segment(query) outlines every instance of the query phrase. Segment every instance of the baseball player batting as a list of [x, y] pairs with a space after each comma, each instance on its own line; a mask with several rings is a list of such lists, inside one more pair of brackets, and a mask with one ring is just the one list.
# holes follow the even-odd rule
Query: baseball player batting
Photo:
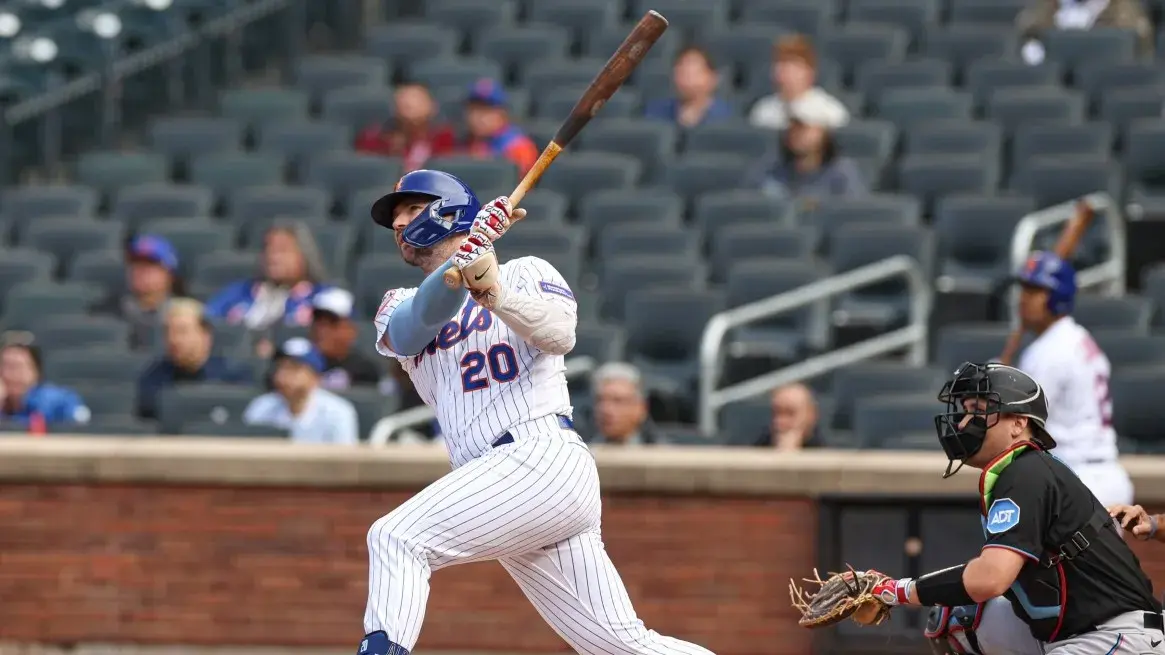
[[[579, 653], [599, 655], [711, 655], [707, 649], [647, 630], [637, 616], [618, 574], [604, 549], [600, 528], [601, 507], [597, 469], [587, 446], [573, 429], [563, 358], [576, 344], [577, 303], [567, 282], [551, 264], [532, 256], [497, 264], [493, 244], [525, 210], [513, 209], [507, 197], [499, 197], [483, 207], [467, 184], [443, 171], [420, 170], [408, 174], [371, 208], [375, 222], [394, 231], [402, 258], [427, 274], [418, 287], [388, 290], [376, 315], [378, 352], [401, 363], [426, 403], [435, 409], [454, 470], [374, 523], [368, 533], [369, 587], [360, 655], [408, 655], [417, 640], [426, 608], [431, 572], [448, 566], [486, 560], [499, 560], [550, 626]], [[453, 268], [478, 291], [445, 285], [443, 275]]]

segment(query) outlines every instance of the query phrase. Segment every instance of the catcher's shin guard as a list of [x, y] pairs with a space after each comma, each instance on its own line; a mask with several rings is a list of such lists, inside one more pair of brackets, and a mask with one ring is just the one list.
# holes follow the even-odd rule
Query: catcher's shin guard
[[987, 655], [981, 651], [976, 633], [982, 615], [983, 603], [956, 607], [935, 606], [931, 609], [924, 633], [934, 655]]

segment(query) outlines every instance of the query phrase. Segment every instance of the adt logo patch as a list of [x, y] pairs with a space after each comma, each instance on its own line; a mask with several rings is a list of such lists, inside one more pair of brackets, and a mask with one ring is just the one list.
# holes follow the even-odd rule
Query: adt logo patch
[[1020, 507], [1009, 498], [1002, 498], [994, 501], [987, 512], [986, 529], [990, 534], [1001, 534], [1015, 527], [1020, 522]]

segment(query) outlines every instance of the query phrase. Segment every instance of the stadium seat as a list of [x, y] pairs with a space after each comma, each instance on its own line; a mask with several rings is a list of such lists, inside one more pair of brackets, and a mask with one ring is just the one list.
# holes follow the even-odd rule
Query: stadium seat
[[768, 397], [764, 397], [759, 399], [728, 404], [722, 410], [720, 416], [720, 430], [724, 437], [725, 444], [729, 446], [754, 446], [770, 435], [771, 429], [772, 411]]
[[836, 2], [819, 0], [781, 0], [777, 2], [741, 2], [740, 7], [740, 20], [746, 22], [755, 22], [781, 25], [792, 31], [815, 37], [826, 30], [836, 13]]
[[[86, 186], [72, 185], [53, 185], [51, 186], [25, 186], [5, 188], [0, 196], [0, 220], [4, 220], [9, 228], [21, 232], [25, 225], [38, 219], [50, 217], [60, 218], [64, 217], [87, 218], [96, 214], [100, 199], [94, 189]], [[0, 241], [4, 234], [0, 229]]]
[[948, 377], [943, 370], [932, 367], [919, 367], [896, 362], [880, 361], [869, 361], [838, 369], [832, 377], [830, 395], [834, 400], [833, 428], [847, 430], [852, 429], [855, 406], [863, 399], [872, 399], [889, 394], [904, 394], [930, 395], [932, 404], [932, 415], [938, 412], [939, 405], [934, 399]]
[[980, 60], [1003, 60], [1013, 57], [1018, 50], [1017, 36], [1007, 30], [1001, 30], [998, 26], [952, 22], [945, 24], [935, 24], [928, 26], [925, 32], [922, 50], [927, 56], [946, 60], [952, 63], [958, 73], [964, 71], [973, 63]]
[[461, 57], [443, 58], [422, 59], [411, 66], [408, 73], [408, 79], [423, 83], [434, 89], [452, 87], [466, 91], [478, 80], [485, 79], [502, 80], [504, 73], [502, 66], [496, 62], [478, 57]]
[[997, 29], [1005, 25], [1008, 29], [1012, 28], [1017, 16], [1029, 4], [1024, 0], [951, 0], [949, 22], [953, 24], [965, 23], [972, 24], [990, 24]]
[[900, 61], [905, 55], [910, 41], [908, 32], [900, 27], [877, 24], [847, 23], [820, 35], [818, 39], [819, 56], [836, 61], [848, 70], [852, 70], [864, 62], [877, 60]]
[[383, 125], [391, 119], [394, 111], [393, 88], [381, 85], [364, 86], [333, 89], [325, 93], [322, 98], [320, 116], [323, 121], [344, 125], [356, 132], [371, 125]]
[[307, 120], [309, 110], [309, 99], [306, 93], [298, 90], [286, 88], [257, 88], [255, 89], [235, 89], [223, 91], [220, 95], [219, 101], [220, 111], [223, 117], [237, 121], [250, 130], [262, 125]]
[[424, 273], [417, 268], [404, 263], [398, 256], [381, 256], [373, 255], [364, 257], [356, 264], [354, 276], [354, 293], [358, 315], [368, 318], [373, 318], [385, 294], [389, 289], [417, 287], [424, 278]]
[[1010, 184], [1014, 190], [1034, 198], [1037, 206], [1043, 207], [1070, 201], [1087, 194], [1095, 192], [1120, 193], [1120, 171], [1118, 165], [1107, 155], [1061, 156], [1036, 156], [1027, 161], [1023, 167], [1015, 172]]
[[1095, 106], [1099, 106], [1104, 95], [1120, 89], [1134, 89], [1140, 87], [1159, 87], [1165, 76], [1159, 66], [1147, 61], [1114, 62], [1110, 61], [1082, 61], [1075, 66], [1073, 77], [1073, 85], [1087, 95]]
[[1107, 297], [1084, 294], [1079, 294], [1076, 299], [1073, 318], [1088, 330], [1117, 328], [1132, 330], [1136, 330], [1141, 334], [1148, 334], [1155, 307], [1150, 299], [1132, 295], [1117, 297]]
[[847, 20], [856, 22], [879, 23], [899, 26], [907, 30], [913, 43], [920, 43], [926, 30], [937, 22], [942, 4], [934, 0], [850, 0], [848, 4]]
[[1131, 122], [1126, 135], [1123, 159], [1130, 182], [1140, 187], [1159, 191], [1165, 187], [1165, 153], [1161, 149], [1165, 144], [1165, 120], [1138, 119]]
[[96, 415], [85, 424], [67, 423], [49, 424], [48, 430], [50, 434], [88, 435], [121, 437], [128, 436], [151, 436], [157, 434], [157, 426], [155, 422], [143, 420], [131, 414]]
[[386, 84], [389, 79], [389, 67], [386, 61], [378, 58], [353, 55], [310, 55], [299, 60], [296, 65], [295, 78], [296, 85], [308, 94], [314, 104], [319, 101], [326, 93], [335, 89], [357, 86], [377, 86]]
[[934, 122], [953, 121], [971, 121], [973, 114], [973, 99], [967, 92], [955, 91], [945, 87], [930, 87], [928, 88], [901, 88], [884, 91], [876, 102], [877, 114], [879, 118], [890, 122], [905, 134]]
[[1097, 117], [1112, 123], [1118, 134], [1122, 132], [1138, 119], [1161, 119], [1161, 109], [1165, 99], [1165, 91], [1155, 85], [1117, 89], [1102, 95]]
[[[864, 223], [837, 228], [830, 238], [830, 264], [835, 271], [841, 273], [899, 255], [906, 255], [917, 261], [925, 278], [930, 279], [933, 268], [934, 241], [932, 232], [924, 227]], [[894, 327], [907, 319], [911, 301], [909, 288], [904, 280], [896, 279], [870, 284], [843, 295], [836, 304], [835, 320], [843, 324], [875, 325], [884, 330]]]
[[[595, 126], [610, 121], [624, 121], [638, 118], [642, 115], [641, 100], [637, 91], [629, 86], [625, 86], [603, 104], [599, 112], [592, 117], [592, 127], [588, 127], [588, 132]], [[567, 118], [585, 90], [585, 86], [566, 86], [557, 88], [550, 96], [537, 98], [534, 109], [534, 115], [538, 118], [561, 122]], [[645, 121], [639, 121], [640, 125]]]
[[1110, 381], [1110, 391], [1113, 402], [1113, 426], [1119, 436], [1136, 441], [1139, 450], [1146, 449], [1150, 452], [1161, 454], [1163, 444], [1160, 390], [1165, 384], [1165, 368], [1151, 365], [1126, 368], [1114, 373]]
[[1146, 365], [1165, 365], [1165, 336], [1157, 335], [1146, 335], [1141, 326], [1130, 328], [1108, 328], [1090, 329], [1091, 334], [1098, 345], [1108, 358], [1113, 369], [1120, 370], [1126, 367]]
[[92, 187], [108, 197], [126, 187], [146, 184], [165, 183], [169, 178], [169, 166], [165, 157], [157, 153], [137, 153], [103, 152], [86, 152], [78, 158], [76, 175], [79, 183]]
[[140, 227], [140, 233], [156, 235], [166, 239], [173, 245], [178, 254], [180, 272], [187, 275], [195, 269], [194, 263], [204, 254], [230, 249], [234, 246], [235, 234], [223, 225], [206, 218], [164, 218], [143, 223]]
[[258, 186], [242, 188], [233, 193], [228, 201], [227, 215], [235, 224], [241, 224], [251, 220], [286, 218], [322, 219], [328, 216], [332, 199], [325, 190], [319, 188], [277, 185], [275, 186]]
[[554, 266], [570, 285], [577, 286], [588, 236], [582, 228], [570, 225], [538, 224], [531, 223], [522, 230], [507, 233], [507, 242], [498, 248], [502, 263], [514, 259], [527, 256], [539, 257]]
[[863, 119], [852, 121], [834, 131], [833, 136], [836, 145], [841, 154], [854, 158], [874, 158], [881, 162], [887, 161], [894, 152], [898, 138], [898, 129], [891, 122], [878, 119]]
[[415, 62], [428, 58], [454, 56], [460, 41], [460, 36], [455, 28], [451, 26], [433, 23], [413, 21], [393, 21], [367, 26], [364, 36], [363, 53], [368, 56], [407, 66]]
[[111, 215], [126, 225], [128, 230], [133, 230], [144, 221], [162, 218], [209, 218], [213, 213], [215, 202], [212, 189], [196, 185], [143, 184], [125, 187], [115, 197], [111, 211]]
[[384, 396], [375, 388], [367, 388], [353, 387], [338, 393], [352, 403], [357, 413], [359, 434], [362, 441], [367, 439], [372, 428], [381, 418], [398, 410], [399, 396]]
[[207, 290], [211, 293], [217, 292], [228, 284], [253, 277], [258, 267], [258, 259], [254, 252], [241, 252], [228, 250], [207, 253], [201, 256], [196, 260], [193, 273], [190, 280], [191, 284]]
[[731, 189], [724, 190], [713, 190], [700, 194], [694, 199], [692, 211], [693, 221], [700, 229], [705, 238], [710, 239], [717, 231], [736, 224], [764, 222], [774, 226], [783, 225], [793, 225], [795, 221], [793, 210], [788, 201], [770, 197], [754, 189]]
[[701, 40], [718, 66], [725, 67], [743, 77], [747, 86], [751, 82], [765, 88], [769, 85], [769, 66], [757, 66], [758, 62], [765, 62], [771, 60], [774, 40], [788, 30], [780, 24], [751, 22], [736, 23], [718, 28], [707, 28], [707, 33]]
[[1063, 68], [1059, 64], [1048, 62], [1034, 66], [1009, 58], [1007, 59], [980, 59], [970, 64], [965, 72], [964, 87], [972, 93], [977, 107], [986, 107], [996, 91], [1004, 89], [1026, 89], [1051, 87], [1055, 88], [1059, 86], [1064, 76]]
[[[569, 202], [564, 195], [554, 191], [536, 188], [526, 195], [522, 201], [521, 206], [526, 209], [529, 215], [536, 217], [541, 221], [561, 223], [567, 220]], [[513, 190], [507, 189], [503, 192], [508, 194]]]
[[[320, 216], [310, 217], [303, 216], [294, 218], [279, 216], [270, 216], [266, 217], [249, 217], [238, 224], [240, 244], [245, 248], [257, 251], [261, 251], [266, 233], [275, 224], [286, 224], [292, 221], [303, 225], [314, 233], [323, 231], [330, 226], [325, 217]], [[337, 227], [348, 227], [342, 224]]]
[[564, 89], [586, 87], [606, 63], [605, 59], [580, 58], [576, 59], [564, 58], [562, 59], [532, 62], [521, 74], [523, 84], [536, 99], [559, 93], [565, 93]]
[[545, 173], [540, 183], [540, 187], [560, 192], [566, 196], [574, 208], [587, 195], [601, 190], [630, 188], [639, 181], [642, 170], [642, 164], [628, 155], [583, 151], [561, 158]]
[[[624, 37], [617, 39], [606, 48], [607, 42], [590, 40], [601, 35], [615, 36], [629, 33], [616, 27], [621, 17], [622, 3], [617, 0], [547, 0], [540, 2], [530, 2], [527, 7], [527, 19], [533, 22], [561, 26], [570, 29], [577, 40], [580, 36], [584, 41], [583, 52], [589, 56], [610, 56]], [[649, 54], [654, 53], [654, 48]]]
[[459, 178], [475, 191], [482, 202], [488, 202], [494, 196], [486, 197], [490, 192], [511, 193], [518, 181], [518, 171], [515, 164], [505, 159], [483, 159], [466, 156], [448, 156], [446, 157], [434, 157], [426, 162], [424, 167], [449, 173]]
[[[72, 260], [66, 263], [66, 280], [74, 282], [83, 282], [97, 285], [104, 289], [107, 297], [113, 298], [122, 294], [126, 284], [126, 273], [123, 253], [119, 251], [90, 251], [79, 255]], [[0, 291], [4, 288], [3, 273], [5, 266], [0, 262]], [[8, 259], [12, 251], [6, 251], [3, 259]]]
[[991, 95], [987, 103], [986, 116], [999, 123], [1006, 129], [1014, 130], [1024, 125], [1031, 124], [1066, 123], [1072, 124], [1083, 122], [1085, 114], [1085, 105], [1083, 96], [1079, 92], [1050, 87], [1037, 87], [1026, 88], [1006, 88], [996, 89]]
[[914, 394], [881, 394], [858, 399], [853, 410], [853, 425], [855, 435], [861, 448], [884, 448], [905, 434], [930, 434], [937, 445], [934, 417], [942, 411], [942, 407], [935, 399], [935, 393], [918, 393]]
[[985, 324], [961, 324], [942, 327], [938, 334], [933, 357], [935, 365], [941, 369], [953, 371], [961, 364], [968, 361], [977, 362], [985, 362], [997, 358], [1001, 352], [1011, 329], [1005, 324]]
[[683, 199], [671, 190], [663, 189], [640, 189], [608, 189], [589, 194], [580, 200], [578, 215], [578, 222], [593, 233], [599, 233], [606, 228], [641, 221], [654, 223], [679, 225], [683, 221], [684, 207]]
[[309, 185], [330, 192], [335, 200], [345, 207], [354, 192], [373, 188], [382, 189], [385, 194], [394, 186], [401, 176], [401, 163], [399, 159], [380, 156], [338, 152], [323, 154], [311, 160], [308, 166], [304, 182]]
[[715, 153], [743, 155], [751, 159], [759, 158], [776, 147], [776, 140], [770, 130], [755, 127], [742, 120], [737, 121], [713, 123], [692, 128], [686, 131], [684, 141], [684, 149], [686, 153]]
[[710, 31], [720, 29], [728, 23], [729, 13], [729, 0], [704, 0], [698, 3], [692, 3], [685, 0], [631, 0], [630, 7], [632, 16], [641, 16], [649, 10], [655, 10], [667, 17], [671, 29], [686, 35], [702, 35]]
[[990, 160], [999, 161], [1002, 153], [1003, 133], [998, 125], [985, 121], [959, 121], [939, 121], [922, 125], [906, 132], [904, 152], [911, 155], [975, 155]]
[[481, 3], [474, 0], [426, 0], [423, 4], [423, 15], [428, 22], [453, 27], [465, 34], [470, 34], [484, 30], [507, 26], [515, 22], [517, 15], [517, 4], [512, 0], [498, 0], [497, 2]]
[[350, 126], [331, 123], [315, 122], [284, 122], [261, 125], [258, 133], [257, 146], [258, 151], [280, 156], [289, 161], [297, 168], [305, 161], [319, 153], [351, 148], [353, 140], [353, 130]]
[[589, 357], [594, 359], [597, 364], [624, 360], [627, 335], [623, 326], [595, 321], [580, 321], [576, 330], [576, 345], [568, 357]]
[[1108, 122], [1093, 122], [1076, 125], [1055, 125], [1030, 124], [1021, 127], [1015, 132], [1012, 143], [1011, 159], [1016, 167], [1022, 167], [1023, 163], [1036, 156], [1061, 156], [1088, 155], [1104, 157], [1110, 153], [1114, 139], [1113, 128]]
[[474, 36], [474, 50], [476, 54], [499, 63], [508, 71], [512, 71], [535, 62], [541, 63], [567, 58], [571, 41], [568, 29], [559, 25], [526, 23], [520, 26], [500, 27]]
[[99, 348], [76, 348], [53, 351], [45, 353], [44, 378], [65, 386], [84, 385], [121, 385], [135, 388], [140, 377], [151, 362], [155, 355], [144, 353], [137, 353]]
[[900, 62], [871, 60], [858, 64], [855, 73], [855, 88], [863, 93], [877, 104], [884, 93], [894, 89], [942, 87], [948, 87], [953, 79], [953, 67], [946, 60], [919, 58]]
[[[724, 309], [724, 299], [719, 292], [681, 289], [658, 289], [647, 288], [629, 292], [625, 300], [624, 318], [627, 334], [626, 353], [631, 362], [640, 368], [653, 388], [675, 396], [684, 395], [693, 388], [699, 373], [698, 358], [704, 327], [712, 316]], [[669, 384], [663, 385], [661, 380], [667, 380]]]
[[[333, 277], [342, 278], [346, 277], [355, 247], [357, 231], [355, 226], [340, 223], [320, 221], [308, 224], [323, 259], [325, 270], [332, 272]], [[259, 247], [261, 235], [251, 242], [255, 248]]]
[[714, 230], [711, 235], [711, 278], [713, 282], [725, 282], [728, 272], [737, 262], [765, 258], [790, 259], [808, 259], [814, 255], [820, 231], [813, 226], [790, 227], [775, 226], [767, 222], [746, 222]]
[[1045, 47], [1047, 60], [1060, 62], [1070, 70], [1082, 63], [1111, 62], [1131, 62], [1136, 58], [1137, 36], [1133, 30], [1094, 26], [1085, 30], [1050, 30], [1041, 35], [1041, 39]]
[[[809, 347], [823, 345], [828, 339], [826, 321], [814, 319], [824, 314], [825, 306], [806, 305], [735, 330], [729, 335], [728, 354], [734, 357], [758, 356], [794, 362]], [[814, 260], [798, 259], [741, 259], [728, 269], [726, 282], [727, 308], [734, 308], [788, 292], [826, 277], [829, 269]]]
[[19, 248], [0, 249], [0, 306], [2, 306], [7, 291], [17, 285], [24, 283], [49, 281], [57, 264], [56, 259], [50, 254], [35, 250]]
[[974, 155], [947, 156], [943, 155], [906, 155], [899, 160], [898, 181], [902, 191], [918, 196], [923, 202], [923, 213], [932, 216], [935, 203], [944, 196], [955, 194], [973, 194], [992, 195], [997, 187], [999, 176], [999, 166], [997, 162]]
[[35, 325], [51, 317], [82, 314], [90, 310], [103, 299], [103, 293], [100, 287], [91, 284], [76, 282], [57, 283], [53, 282], [27, 282], [10, 287], [6, 292], [3, 304], [3, 323], [10, 328], [17, 326], [30, 329]]
[[707, 275], [702, 264], [688, 260], [679, 260], [670, 256], [638, 255], [604, 263], [600, 281], [600, 289], [602, 293], [602, 306], [600, 311], [603, 318], [618, 321], [623, 319], [627, 296], [632, 292], [641, 289], [656, 289], [674, 287], [696, 290], [703, 289]]
[[700, 237], [689, 229], [675, 224], [640, 221], [625, 225], [611, 225], [596, 235], [596, 265], [617, 258], [647, 252], [657, 255], [672, 255], [679, 257], [694, 259], [700, 255]]
[[212, 190], [221, 198], [225, 199], [237, 190], [248, 187], [278, 185], [284, 182], [284, 160], [277, 155], [256, 153], [212, 153], [195, 158], [190, 165], [190, 181], [195, 184], [204, 186]]
[[663, 170], [664, 162], [674, 155], [678, 139], [675, 127], [666, 123], [639, 119], [608, 120], [591, 126], [579, 136], [580, 145], [583, 150], [621, 154], [634, 157], [640, 161], [644, 177], [649, 178]]
[[100, 316], [53, 316], [36, 322], [34, 330], [38, 344], [49, 352], [59, 349], [70, 348], [101, 347], [123, 350], [128, 346], [129, 332], [128, 325], [119, 319]]
[[821, 199], [813, 214], [812, 223], [821, 229], [827, 241], [838, 230], [851, 225], [865, 224], [907, 226], [921, 226], [922, 206], [919, 200], [908, 195], [890, 194], [871, 194], [866, 196], [856, 197], [837, 197]]
[[241, 121], [228, 118], [206, 117], [167, 117], [154, 120], [149, 128], [149, 141], [152, 149], [176, 161], [183, 162], [190, 158], [211, 153], [235, 151], [242, 147], [244, 130]]
[[260, 394], [259, 390], [245, 386], [199, 383], [164, 388], [160, 393], [158, 399], [158, 416], [161, 433], [166, 434], [180, 434], [183, 425], [197, 421], [225, 422], [235, 420], [240, 420], [247, 406], [253, 398]]
[[[93, 383], [73, 385], [73, 389], [82, 399], [92, 416], [90, 423], [94, 424], [94, 429], [100, 434], [102, 429], [115, 422], [125, 422], [133, 418], [137, 410], [136, 385], [111, 385], [107, 382], [93, 382]], [[64, 433], [72, 432], [68, 427], [61, 426], [60, 431]], [[79, 425], [75, 428], [83, 431], [89, 429], [86, 425]]]
[[664, 177], [668, 186], [691, 202], [701, 195], [708, 193], [725, 191], [743, 188], [750, 163], [744, 156], [725, 154], [710, 154], [694, 153], [677, 157], [665, 167]]
[[1022, 217], [1034, 211], [1036, 207], [1034, 201], [1028, 197], [965, 196], [947, 196], [937, 204], [935, 226], [939, 275], [950, 278], [955, 287], [990, 291], [1011, 272], [1010, 249], [1014, 229]]
[[198, 436], [237, 439], [287, 439], [289, 435], [287, 430], [265, 425], [247, 425], [237, 419], [222, 422], [206, 419], [196, 420], [182, 423], [176, 433], [185, 436]]
[[20, 242], [24, 246], [50, 253], [60, 262], [66, 262], [84, 252], [96, 250], [118, 250], [124, 245], [125, 233], [122, 225], [106, 221], [97, 221], [90, 218], [50, 218], [46, 217], [29, 224], [20, 236]]

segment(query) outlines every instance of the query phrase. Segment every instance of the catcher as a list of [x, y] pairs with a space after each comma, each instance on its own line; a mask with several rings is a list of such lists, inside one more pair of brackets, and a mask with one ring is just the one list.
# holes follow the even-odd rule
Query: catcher
[[[1096, 655], [1165, 653], [1165, 624], [1150, 582], [1104, 508], [1069, 468], [1048, 453], [1057, 443], [1046, 430], [1047, 402], [1040, 384], [1020, 370], [1000, 364], [965, 363], [938, 394], [947, 410], [935, 417], [938, 438], [949, 460], [944, 479], [966, 464], [982, 471], [979, 487], [985, 544], [979, 556], [966, 563], [912, 579], [894, 579], [876, 571], [848, 572], [829, 577], [812, 596], [793, 585], [794, 604], [802, 613], [801, 626], [816, 627], [851, 617], [863, 624], [880, 623], [898, 604], [937, 607], [927, 633], [939, 653], [1042, 653], [1046, 655]], [[1011, 616], [1026, 624], [1034, 643], [983, 644], [995, 629], [984, 626], [990, 614], [1002, 633], [1013, 620], [995, 598], [1001, 596], [1010, 602]]]

